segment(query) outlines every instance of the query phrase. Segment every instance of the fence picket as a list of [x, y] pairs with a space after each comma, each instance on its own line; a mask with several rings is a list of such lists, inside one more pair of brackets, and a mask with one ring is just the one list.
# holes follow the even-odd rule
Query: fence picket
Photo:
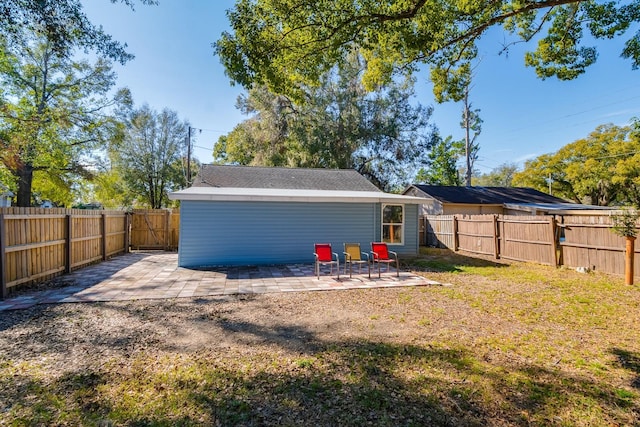
[[[541, 263], [555, 266], [582, 267], [615, 274], [624, 274], [625, 239], [612, 232], [613, 225], [612, 220], [608, 215], [509, 216], [505, 215], [490, 216], [486, 215], [462, 216], [427, 215], [423, 218], [427, 232], [427, 245], [447, 248], [519, 261]], [[640, 245], [636, 245], [634, 268], [634, 275], [640, 277]], [[489, 224], [495, 220], [497, 224]]]
[[[0, 298], [6, 298], [9, 291], [20, 285], [46, 280], [92, 263], [105, 260], [112, 256], [128, 251], [129, 247], [163, 249], [176, 249], [178, 244], [179, 214], [177, 210], [136, 210], [133, 214], [122, 211], [88, 210], [53, 208], [49, 209], [12, 207], [14, 208], [0, 208]], [[145, 214], [149, 214], [151, 226], [143, 230], [131, 230], [132, 226], [137, 223], [135, 216], [142, 218], [143, 223]]]

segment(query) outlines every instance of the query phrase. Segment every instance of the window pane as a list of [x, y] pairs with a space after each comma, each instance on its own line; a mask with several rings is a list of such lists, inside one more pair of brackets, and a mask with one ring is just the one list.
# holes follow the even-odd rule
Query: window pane
[[402, 213], [402, 206], [394, 205], [385, 206], [383, 212], [383, 223], [395, 223], [400, 224], [403, 222]]
[[383, 241], [387, 243], [402, 243], [402, 225], [397, 225], [391, 224], [389, 225], [383, 225]]

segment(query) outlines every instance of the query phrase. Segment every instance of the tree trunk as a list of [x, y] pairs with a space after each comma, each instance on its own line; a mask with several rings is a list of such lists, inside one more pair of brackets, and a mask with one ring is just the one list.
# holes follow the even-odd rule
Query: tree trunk
[[465, 152], [466, 162], [465, 185], [467, 187], [471, 187], [472, 170], [471, 163], [471, 152], [470, 129], [470, 112], [468, 100], [468, 92], [469, 88], [467, 87], [465, 90], [464, 103], [464, 113], [465, 135]]
[[20, 207], [31, 207], [31, 193], [32, 189], [33, 173], [34, 169], [32, 165], [26, 164], [19, 168], [17, 175], [18, 177], [17, 206]]

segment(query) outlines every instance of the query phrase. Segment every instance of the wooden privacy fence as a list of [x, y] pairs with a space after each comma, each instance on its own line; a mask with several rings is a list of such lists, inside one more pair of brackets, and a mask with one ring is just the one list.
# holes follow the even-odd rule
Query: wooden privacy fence
[[131, 247], [135, 249], [149, 249], [176, 250], [178, 246], [179, 224], [180, 216], [178, 210], [157, 209], [151, 210], [137, 210], [133, 210], [131, 229]]
[[123, 211], [93, 211], [70, 209], [14, 208], [1, 208], [0, 213], [0, 291], [2, 298], [6, 297], [9, 289], [19, 285], [48, 279], [126, 251], [128, 247], [129, 216]]
[[132, 212], [99, 210], [24, 208], [0, 208], [0, 297], [5, 298], [10, 290], [18, 286], [47, 280], [59, 275], [128, 251], [130, 247], [137, 249], [176, 249], [178, 243], [179, 215], [177, 211], [161, 210], [136, 210]]
[[425, 230], [424, 240], [421, 239], [422, 244], [434, 247], [453, 248], [455, 244], [454, 242], [453, 215], [436, 215], [432, 216], [425, 216], [421, 218], [423, 225], [419, 228]]
[[[626, 239], [612, 232], [613, 222], [610, 216], [566, 216], [559, 219], [559, 226], [562, 231], [562, 238], [559, 243], [561, 250], [563, 265], [574, 267], [586, 267], [597, 270], [619, 274], [624, 274], [625, 268], [625, 261]], [[640, 244], [636, 243], [634, 257], [634, 276], [640, 277]]]
[[[625, 254], [625, 238], [612, 233], [613, 223], [611, 217], [604, 215], [598, 216], [564, 215], [549, 216], [465, 215], [430, 215], [422, 218], [425, 233], [423, 244], [430, 246], [450, 248], [455, 251], [461, 250], [466, 252], [519, 261], [532, 262], [556, 266], [582, 267], [614, 274], [624, 274]], [[636, 245], [634, 268], [634, 276], [640, 276], [640, 245]]]
[[499, 228], [496, 240], [498, 246], [497, 257], [519, 261], [534, 261], [543, 264], [558, 266], [556, 222], [553, 216], [503, 216], [496, 219]]

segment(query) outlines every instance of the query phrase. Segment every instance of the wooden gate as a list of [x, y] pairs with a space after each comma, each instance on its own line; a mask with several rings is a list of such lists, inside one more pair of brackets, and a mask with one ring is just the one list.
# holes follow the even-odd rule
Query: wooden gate
[[156, 210], [134, 210], [132, 215], [131, 230], [131, 249], [142, 249], [176, 250], [178, 246], [179, 215], [178, 210], [158, 209]]
[[[453, 215], [428, 215], [421, 218], [421, 243], [427, 246], [454, 249], [455, 245], [454, 231], [453, 224], [454, 224]], [[424, 229], [425, 235], [422, 237], [422, 229]]]

